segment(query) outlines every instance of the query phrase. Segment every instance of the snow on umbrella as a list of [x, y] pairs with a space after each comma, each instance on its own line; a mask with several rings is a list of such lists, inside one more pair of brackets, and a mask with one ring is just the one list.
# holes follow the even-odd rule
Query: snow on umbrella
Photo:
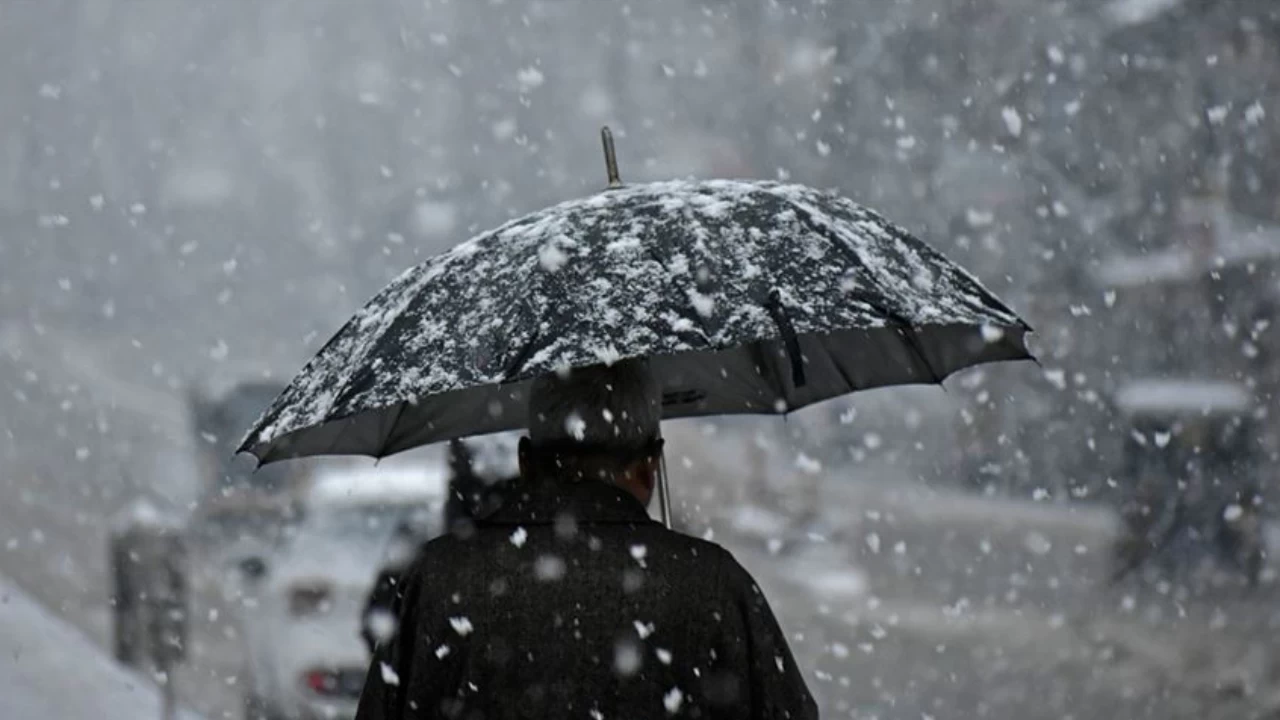
[[358, 454], [380, 457], [447, 439], [525, 427], [528, 383], [540, 374], [646, 356], [664, 387], [664, 418], [746, 413], [783, 413], [854, 391], [895, 384], [936, 383], [960, 369], [983, 362], [1030, 358], [1024, 342], [1029, 327], [966, 271], [885, 218], [845, 198], [796, 184], [734, 180], [680, 180], [630, 185], [619, 184], [606, 129], [611, 187], [600, 194], [563, 203], [509, 222], [406, 271], [369, 302], [326, 344], [259, 419], [240, 447], [264, 462], [311, 455]]

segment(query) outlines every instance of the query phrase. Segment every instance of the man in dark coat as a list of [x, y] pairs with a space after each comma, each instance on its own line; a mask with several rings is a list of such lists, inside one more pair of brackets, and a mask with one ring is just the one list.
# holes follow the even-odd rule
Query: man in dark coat
[[396, 601], [399, 623], [394, 636], [377, 646], [356, 719], [446, 718], [496, 720], [511, 718], [605, 718], [816, 719], [817, 710], [772, 611], [751, 576], [720, 546], [672, 532], [649, 518], [646, 510], [661, 466], [661, 393], [644, 362], [631, 361], [535, 381], [530, 400], [530, 434], [520, 445], [521, 480], [510, 488], [503, 505], [465, 534], [449, 534], [427, 544], [399, 583]]

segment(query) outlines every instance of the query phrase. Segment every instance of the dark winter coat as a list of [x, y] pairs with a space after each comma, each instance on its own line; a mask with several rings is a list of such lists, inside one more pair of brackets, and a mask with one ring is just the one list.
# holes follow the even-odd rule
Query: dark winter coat
[[[449, 483], [448, 497], [444, 511], [444, 528], [465, 532], [481, 514], [490, 513], [500, 505], [502, 493], [515, 479], [488, 482], [469, 472], [469, 468], [460, 473], [456, 471]], [[379, 569], [372, 589], [367, 597], [361, 616], [361, 636], [371, 653], [375, 651], [376, 641], [371, 620], [376, 615], [392, 611], [400, 580], [409, 566], [409, 560], [393, 562]]]
[[629, 493], [598, 481], [515, 486], [520, 491], [465, 538], [450, 534], [428, 543], [398, 585], [398, 633], [375, 652], [356, 719], [461, 718], [469, 720], [643, 718], [816, 719], [817, 711], [776, 620], [753, 578], [722, 547], [664, 529]]

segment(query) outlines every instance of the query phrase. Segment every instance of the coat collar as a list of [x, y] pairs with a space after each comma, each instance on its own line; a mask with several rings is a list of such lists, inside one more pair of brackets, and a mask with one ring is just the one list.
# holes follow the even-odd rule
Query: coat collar
[[493, 512], [477, 521], [481, 525], [529, 525], [552, 524], [559, 518], [567, 516], [582, 524], [636, 524], [653, 522], [644, 506], [629, 492], [608, 483], [594, 480], [570, 481], [543, 480], [537, 481], [522, 478], [511, 484], [503, 495], [502, 504]]

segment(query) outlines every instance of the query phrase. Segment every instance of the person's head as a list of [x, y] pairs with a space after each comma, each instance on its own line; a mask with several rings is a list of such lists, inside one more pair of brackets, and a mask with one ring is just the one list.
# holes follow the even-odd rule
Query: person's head
[[662, 409], [661, 388], [645, 360], [628, 360], [608, 366], [601, 365], [543, 377], [533, 381], [529, 403], [529, 436], [520, 442], [521, 475], [553, 477], [566, 480], [593, 479], [614, 483], [627, 490], [648, 506], [661, 467], [662, 447], [660, 428]]

